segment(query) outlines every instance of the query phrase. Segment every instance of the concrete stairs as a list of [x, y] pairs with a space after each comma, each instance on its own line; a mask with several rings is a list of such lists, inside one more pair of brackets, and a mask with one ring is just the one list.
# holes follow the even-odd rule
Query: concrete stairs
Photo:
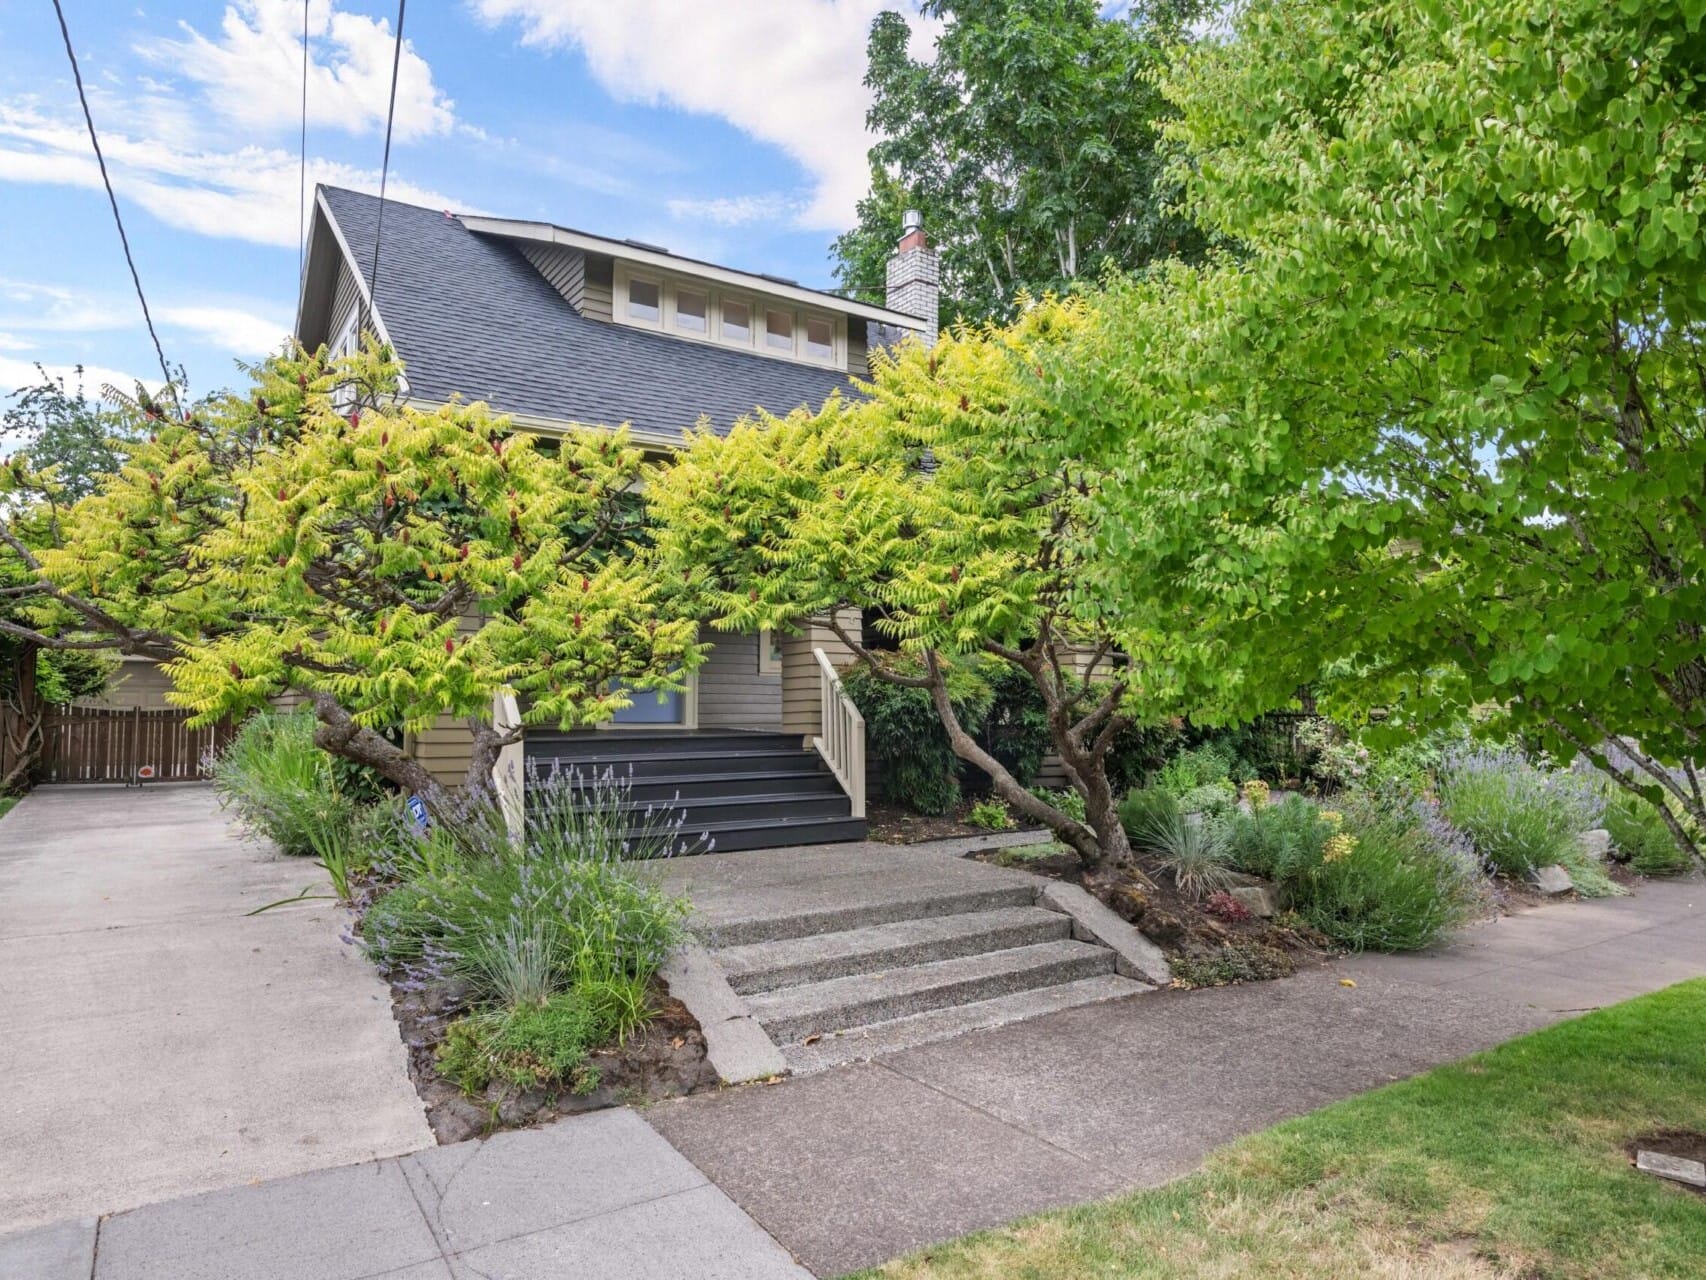
[[1070, 1007], [1150, 991], [1151, 985], [1116, 973], [1117, 952], [1075, 931], [1073, 917], [1041, 904], [1034, 884], [1011, 883], [902, 897], [889, 901], [740, 920], [710, 939], [710, 955], [751, 1016], [778, 1047], [792, 1072], [804, 1073]]

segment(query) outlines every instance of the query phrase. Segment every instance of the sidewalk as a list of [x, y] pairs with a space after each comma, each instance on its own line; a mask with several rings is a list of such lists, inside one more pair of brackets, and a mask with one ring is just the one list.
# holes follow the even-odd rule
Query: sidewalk
[[809, 1280], [782, 1249], [631, 1110], [597, 1112], [531, 1130], [164, 1203], [105, 1218], [63, 1224], [0, 1241], [0, 1275], [10, 1280], [384, 1280], [542, 1280], [549, 1277], [586, 1277], [598, 1280]]
[[1706, 974], [1706, 884], [1688, 881], [1648, 883], [1632, 898], [1549, 906], [1472, 929], [1453, 944], [1422, 955], [1353, 957], [1284, 981], [1194, 992], [1170, 991], [1068, 1011], [769, 1087], [690, 1097], [650, 1109], [649, 1121], [815, 1273], [826, 1278], [1025, 1214], [1166, 1181], [1195, 1167], [1210, 1150], [1238, 1136], [1455, 1059], [1578, 1012]]

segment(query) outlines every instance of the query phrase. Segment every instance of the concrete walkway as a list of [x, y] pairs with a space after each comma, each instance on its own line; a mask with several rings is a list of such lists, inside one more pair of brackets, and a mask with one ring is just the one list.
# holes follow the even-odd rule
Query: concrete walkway
[[386, 1280], [810, 1280], [781, 1247], [630, 1110], [612, 1110], [411, 1155], [221, 1191], [0, 1240], [0, 1276], [13, 1280]]
[[1549, 906], [1473, 929], [1453, 944], [1420, 956], [1350, 958], [1285, 981], [1195, 992], [1170, 991], [1066, 1011], [770, 1087], [744, 1088], [662, 1104], [646, 1114], [656, 1128], [819, 1276], [834, 1276], [919, 1247], [1038, 1211], [1168, 1180], [1193, 1168], [1215, 1146], [1278, 1121], [1482, 1049], [1570, 1014], [1706, 974], [1706, 885], [1690, 881], [1644, 885], [1634, 898]]
[[118, 1211], [183, 1194], [416, 1150], [433, 1144], [411, 1081], [385, 987], [359, 953], [339, 939], [349, 917], [335, 902], [311, 901], [250, 917], [245, 912], [310, 887], [329, 894], [319, 868], [238, 839], [208, 786], [160, 786], [139, 789], [99, 786], [43, 788], [26, 797], [0, 826], [0, 1234], [69, 1217]]

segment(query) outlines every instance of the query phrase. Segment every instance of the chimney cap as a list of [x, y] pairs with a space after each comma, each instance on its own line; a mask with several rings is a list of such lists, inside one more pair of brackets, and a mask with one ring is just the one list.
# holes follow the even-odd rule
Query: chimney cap
[[907, 208], [903, 214], [903, 234], [919, 231], [923, 229], [921, 212], [914, 208]]

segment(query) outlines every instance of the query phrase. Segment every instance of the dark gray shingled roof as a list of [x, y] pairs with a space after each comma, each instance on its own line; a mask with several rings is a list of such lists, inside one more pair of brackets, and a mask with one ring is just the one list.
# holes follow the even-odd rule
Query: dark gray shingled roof
[[[474, 233], [446, 213], [387, 200], [375, 305], [406, 367], [412, 397], [437, 401], [457, 394], [467, 401], [485, 401], [496, 410], [595, 425], [632, 424], [637, 430], [673, 436], [705, 415], [721, 431], [758, 406], [781, 415], [805, 403], [815, 408], [835, 390], [853, 391], [846, 374], [718, 348], [582, 317], [510, 243]], [[378, 199], [352, 190], [324, 187], [325, 200], [365, 279], [372, 259]]]

